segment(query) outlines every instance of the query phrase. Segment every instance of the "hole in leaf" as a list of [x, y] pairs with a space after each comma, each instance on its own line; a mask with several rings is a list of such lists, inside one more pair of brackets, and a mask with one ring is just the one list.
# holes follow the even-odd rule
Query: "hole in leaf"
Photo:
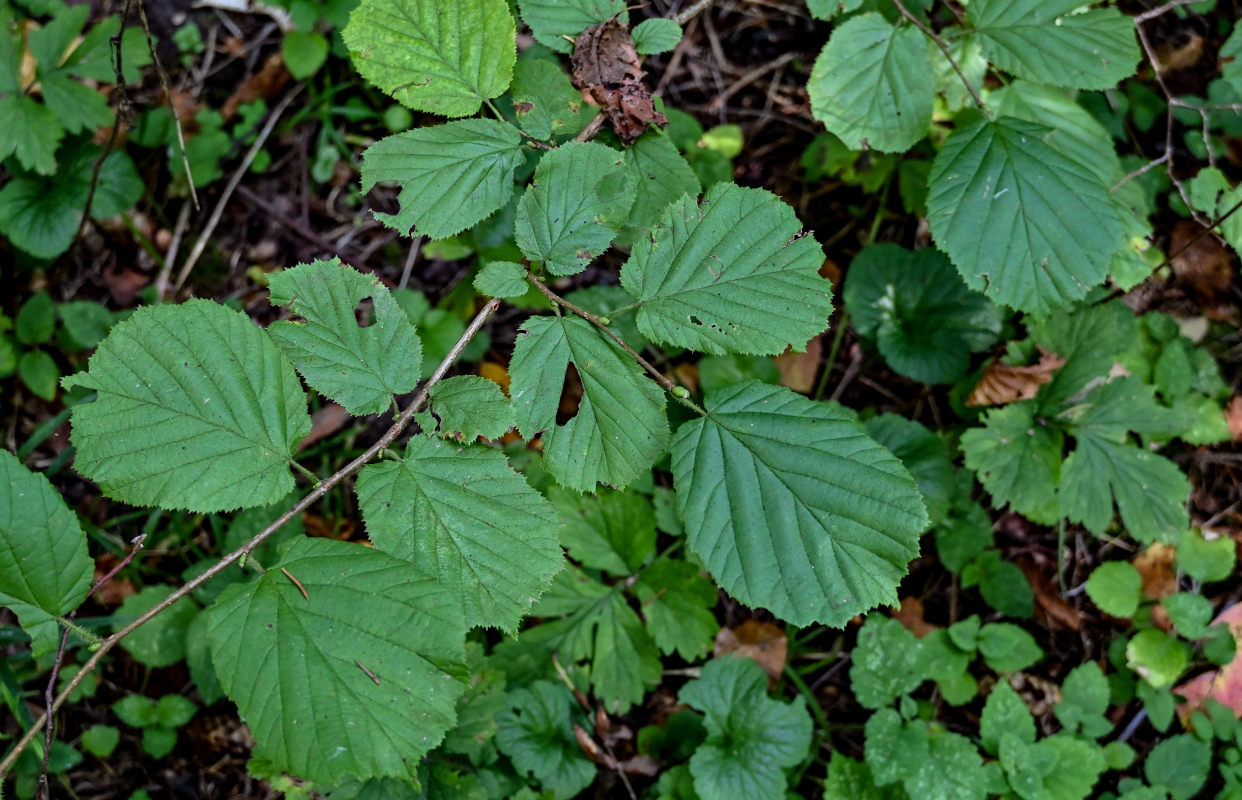
[[563, 384], [556, 421], [558, 425], [564, 425], [577, 414], [583, 394], [583, 385], [576, 366], [571, 362], [568, 366], [565, 380]]
[[372, 297], [364, 297], [356, 306], [354, 310], [355, 320], [360, 328], [364, 328], [368, 327], [372, 324], [373, 308]]

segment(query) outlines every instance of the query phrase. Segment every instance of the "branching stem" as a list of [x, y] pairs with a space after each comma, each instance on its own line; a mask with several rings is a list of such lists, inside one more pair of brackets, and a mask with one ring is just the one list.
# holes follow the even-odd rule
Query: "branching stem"
[[87, 675], [95, 669], [107, 653], [128, 635], [250, 553], [284, 525], [307, 509], [343, 480], [357, 472], [383, 450], [389, 447], [428, 401], [430, 388], [441, 380], [464, 349], [497, 309], [501, 301], [493, 299], [482, 308], [419, 392], [383, 435], [364, 452], [321, 483], [294, 506], [240, 547], [227, 555], [200, 575], [189, 581], [158, 604], [104, 640], [73, 678], [0, 763], [0, 781], [9, 773], [20, 754], [43, 728], [48, 715], [57, 711]]
[[894, 4], [903, 17], [909, 21], [934, 42], [941, 51], [970, 94], [979, 109], [986, 111], [986, 107], [979, 93], [965, 75], [957, 62], [951, 54], [948, 44], [939, 35], [911, 13], [905, 6], [901, 0], [893, 0]]
[[562, 307], [597, 327], [640, 364], [657, 382], [679, 402], [702, 416], [707, 416], [706, 410], [687, 398], [681, 397], [677, 390], [681, 388], [661, 372], [628, 344], [597, 316], [573, 304], [556, 294], [545, 284], [533, 275], [528, 274], [527, 278], [541, 293], [556, 305]]

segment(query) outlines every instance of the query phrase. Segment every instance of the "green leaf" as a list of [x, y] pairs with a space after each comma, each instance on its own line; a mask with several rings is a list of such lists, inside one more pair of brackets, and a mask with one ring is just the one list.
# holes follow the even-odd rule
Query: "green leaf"
[[1090, 10], [1080, 14], [1069, 14], [1086, 3], [1081, 0], [979, 0], [969, 6], [975, 32], [987, 57], [995, 66], [1032, 81], [1081, 89], [1109, 89], [1134, 73], [1140, 58], [1133, 21], [1114, 8]]
[[547, 141], [555, 138], [572, 137], [586, 127], [597, 110], [585, 102], [581, 94], [573, 85], [558, 61], [547, 58], [523, 58], [517, 61], [510, 94], [516, 119], [523, 131], [538, 140]]
[[[379, 413], [392, 407], [394, 396], [412, 391], [418, 383], [422, 358], [420, 342], [409, 319], [377, 277], [362, 274], [335, 258], [301, 265], [272, 274], [270, 281], [271, 303], [286, 307], [306, 321], [274, 321], [267, 331], [310, 386], [358, 416]], [[361, 328], [355, 317], [356, 306], [370, 298], [369, 325]]]
[[954, 733], [940, 732], [929, 738], [929, 753], [916, 772], [902, 783], [910, 796], [924, 800], [983, 800], [986, 796], [983, 763], [975, 745], [965, 737]]
[[521, 297], [529, 291], [530, 285], [526, 280], [527, 270], [521, 264], [507, 261], [494, 261], [485, 265], [474, 278], [474, 285], [477, 291], [487, 296], [508, 299]]
[[514, 411], [497, 382], [478, 376], [462, 375], [445, 379], [433, 385], [430, 391], [431, 410], [439, 421], [439, 435], [449, 439], [469, 444], [478, 438], [497, 439], [516, 426]]
[[483, 101], [500, 95], [508, 87], [516, 57], [515, 24], [505, 0], [361, 0], [341, 34], [359, 74], [410, 109], [454, 117], [470, 116], [479, 110]]
[[1035, 407], [1032, 402], [1020, 402], [989, 411], [984, 418], [985, 428], [971, 428], [963, 434], [961, 442], [966, 467], [975, 471], [979, 480], [992, 496], [994, 504], [999, 507], [1009, 502], [1013, 510], [1043, 524], [1053, 524], [1061, 517], [1055, 494], [1061, 471], [1063, 436], [1058, 429], [1036, 423], [1034, 415]]
[[523, 253], [531, 260], [545, 263], [549, 271], [556, 275], [571, 275], [582, 271], [597, 256], [608, 248], [613, 238], [625, 223], [634, 200], [633, 179], [625, 168], [623, 154], [601, 144], [572, 142], [544, 154], [535, 170], [533, 182], [519, 201], [515, 223], [515, 238]]
[[866, 246], [851, 262], [842, 299], [860, 336], [875, 340], [882, 356], [896, 372], [924, 383], [953, 383], [964, 376], [970, 365], [970, 354], [990, 348], [999, 336], [1004, 314], [1003, 309], [961, 283], [947, 257], [930, 247], [912, 252], [890, 242]]
[[891, 451], [899, 458], [915, 480], [921, 493], [932, 524], [938, 524], [948, 511], [956, 486], [956, 477], [943, 440], [920, 423], [895, 414], [885, 413], [867, 420], [863, 425], [867, 435]]
[[928, 678], [928, 667], [918, 640], [896, 620], [873, 613], [867, 616], [858, 634], [857, 643], [851, 655], [850, 677], [852, 690], [859, 704], [866, 708], [877, 709], [890, 705], [894, 700], [915, 690]]
[[1190, 649], [1184, 642], [1157, 629], [1146, 629], [1138, 632], [1128, 643], [1125, 651], [1127, 664], [1152, 686], [1158, 689], [1170, 686], [1179, 678], [1189, 664], [1190, 656]]
[[552, 791], [554, 798], [573, 798], [593, 782], [597, 772], [596, 766], [584, 757], [574, 737], [573, 694], [563, 686], [545, 681], [536, 681], [530, 688], [512, 690], [508, 695], [508, 710], [498, 716], [497, 745], [522, 773], [533, 776], [541, 784]]
[[899, 787], [883, 789], [877, 787], [870, 768], [867, 764], [858, 762], [844, 755], [835, 749], [830, 756], [827, 778], [823, 788], [823, 800], [906, 800]]
[[1035, 722], [1030, 711], [1021, 697], [1008, 682], [1002, 679], [998, 681], [986, 701], [980, 718], [979, 727], [980, 740], [988, 753], [995, 756], [1001, 751], [1000, 744], [1004, 734], [1013, 735], [1026, 744], [1034, 743], [1036, 736]]
[[853, 150], [874, 149], [883, 152], [900, 152], [908, 149], [924, 137], [931, 123], [935, 85], [930, 54], [922, 33], [912, 26], [895, 27], [878, 14], [864, 14], [853, 18], [835, 28], [827, 45], [816, 60], [807, 86], [814, 116]]
[[157, 724], [156, 701], [144, 695], [134, 694], [125, 696], [113, 704], [112, 710], [123, 723], [132, 727], [142, 728]]
[[637, 52], [642, 55], [650, 55], [672, 51], [682, 39], [682, 27], [674, 19], [658, 18], [649, 18], [639, 23], [632, 31], [632, 38]]
[[980, 591], [988, 605], [1005, 616], [1026, 619], [1034, 614], [1034, 595], [1026, 576], [1016, 564], [1002, 560], [999, 550], [991, 549], [982, 553], [961, 572], [962, 584], [966, 587], [979, 586]]
[[210, 706], [225, 696], [217, 675], [214, 664], [211, 659], [208, 629], [209, 614], [196, 614], [186, 633], [185, 646], [186, 650], [185, 661], [195, 687], [204, 704]]
[[929, 177], [928, 219], [937, 244], [949, 255], [966, 285], [999, 303], [1040, 315], [1080, 298], [1105, 279], [1111, 259], [1125, 242], [1125, 229], [1117, 215], [1107, 186], [1094, 175], [1090, 166], [1065, 155], [1044, 141], [1051, 129], [1004, 116], [996, 121], [981, 120], [956, 130], [949, 136], [936, 158]]
[[[201, 609], [190, 599], [184, 596], [121, 641], [121, 645], [137, 661], [149, 667], [166, 667], [185, 659], [187, 631]], [[117, 630], [161, 603], [175, 591], [174, 587], [162, 584], [146, 586], [140, 591], [125, 598], [115, 615], [119, 619], [115, 626]]]
[[[53, 641], [59, 638], [59, 630], [52, 618], [69, 613], [85, 599], [92, 582], [94, 566], [88, 555], [86, 537], [76, 517], [43, 474], [30, 471], [10, 452], [0, 449], [0, 525], [0, 603], [16, 613], [23, 627], [32, 633], [34, 657], [40, 657], [55, 647]], [[44, 626], [44, 635], [34, 636], [36, 626]]]
[[1043, 652], [1030, 634], [1016, 625], [1008, 623], [991, 623], [981, 627], [978, 638], [978, 648], [989, 667], [999, 672], [1009, 673], [1021, 671], [1031, 666], [1043, 657]]
[[801, 696], [788, 704], [767, 697], [767, 676], [754, 660], [735, 657], [725, 657], [710, 661], [703, 667], [700, 677], [686, 684], [679, 693], [679, 700], [704, 713], [708, 737], [691, 758], [690, 765], [697, 793], [704, 798], [742, 797], [755, 800], [784, 800], [786, 780], [782, 770], [796, 765], [806, 757], [812, 738], [812, 721]]
[[1131, 564], [1123, 561], [1110, 561], [1096, 567], [1088, 578], [1086, 585], [1087, 594], [1102, 611], [1113, 616], [1124, 618], [1132, 617], [1137, 610], [1140, 598], [1141, 586], [1141, 576]]
[[927, 526], [927, 515], [913, 479], [895, 456], [867, 437], [850, 413], [806, 399], [788, 390], [751, 381], [706, 397], [707, 416], [682, 425], [674, 441], [672, 463], [679, 513], [686, 524], [689, 546], [726, 591], [748, 605], [767, 608], [775, 615], [799, 626], [815, 621], [839, 627], [859, 613], [882, 603], [896, 603], [895, 589], [910, 560], [919, 554], [918, 536]]
[[993, 543], [992, 522], [986, 511], [971, 497], [974, 482], [972, 473], [968, 470], [958, 470], [956, 478], [957, 486], [948, 512], [935, 530], [937, 554], [946, 568], [958, 573]]
[[557, 574], [551, 587], [532, 613], [542, 617], [568, 615], [561, 619], [547, 622], [523, 632], [523, 644], [544, 652], [543, 658], [551, 658], [555, 652], [563, 665], [589, 663], [590, 680], [596, 694], [610, 713], [622, 713], [635, 704], [641, 703], [647, 691], [660, 683], [662, 667], [656, 644], [620, 591], [591, 580], [579, 569], [572, 567]]
[[72, 341], [73, 346], [79, 349], [91, 349], [104, 339], [111, 327], [117, 320], [116, 316], [100, 303], [89, 301], [75, 301], [58, 305], [56, 310], [63, 324], [65, 332]]
[[1168, 790], [1172, 800], [1188, 800], [1196, 795], [1204, 785], [1211, 770], [1212, 752], [1210, 744], [1201, 741], [1191, 734], [1178, 734], [1158, 743], [1148, 755], [1144, 765], [1144, 774], [1150, 783]]
[[64, 135], [64, 131], [56, 114], [29, 96], [21, 95], [10, 95], [0, 98], [0, 118], [6, 119], [6, 124], [0, 127], [0, 161], [15, 154], [22, 167], [42, 175], [50, 175], [56, 172], [57, 162], [55, 156], [56, 149]]
[[634, 588], [635, 596], [639, 599], [648, 629], [661, 651], [667, 655], [677, 652], [688, 662], [694, 662], [708, 653], [720, 628], [713, 611], [718, 599], [717, 589], [710, 579], [704, 577], [697, 566], [681, 559], [662, 558], [644, 570]]
[[[1232, 185], [1219, 168], [1209, 167], [1199, 171], [1186, 185], [1186, 190], [1193, 208], [1202, 212], [1211, 220], [1223, 216], [1242, 200], [1242, 191]], [[1242, 252], [1242, 218], [1235, 212], [1225, 219], [1218, 227], [1232, 248], [1237, 252]]]
[[445, 674], [439, 665], [461, 659], [464, 630], [457, 593], [420, 574], [412, 563], [360, 545], [323, 539], [292, 541], [276, 568], [247, 583], [229, 587], [209, 612], [213, 658], [226, 693], [237, 705], [262, 752], [286, 770], [328, 786], [350, 777], [411, 776], [418, 759], [437, 744], [453, 722], [455, 702], [465, 687]]
[[282, 54], [285, 64], [294, 78], [301, 80], [311, 77], [322, 67], [327, 58], [329, 50], [329, 42], [322, 34], [315, 32], [305, 32], [295, 30], [286, 32], [282, 41]]
[[[80, 141], [62, 147], [55, 179], [51, 181], [25, 176], [15, 178], [0, 190], [0, 232], [11, 239], [13, 244], [38, 258], [51, 259], [66, 251], [73, 242], [90, 189], [95, 161], [102, 153], [102, 148]], [[121, 150], [113, 150], [103, 159], [91, 212], [93, 218], [113, 217], [130, 208], [142, 196], [143, 184], [129, 156]]]
[[45, 400], [50, 401], [55, 397], [57, 381], [61, 378], [60, 371], [51, 355], [43, 350], [31, 350], [22, 355], [18, 364], [18, 373], [23, 382], [32, 393]]
[[[632, 359], [582, 319], [541, 317], [529, 320], [519, 331], [510, 366], [510, 392], [522, 436], [529, 439], [542, 430], [547, 469], [560, 484], [579, 491], [592, 491], [599, 482], [623, 488], [649, 468], [668, 446], [668, 434], [664, 394], [656, 384], [646, 379]], [[558, 403], [568, 364], [573, 362], [584, 388], [577, 415], [563, 425], [555, 424]]]
[[635, 199], [626, 224], [628, 228], [643, 232], [658, 222], [668, 206], [685, 195], [697, 196], [700, 191], [700, 183], [692, 168], [679, 152], [668, 135], [658, 130], [649, 130], [625, 151], [625, 160], [633, 178]]
[[512, 631], [564, 563], [556, 535], [557, 519], [551, 505], [509, 467], [503, 453], [486, 447], [456, 447], [436, 439], [412, 437], [402, 461], [383, 461], [364, 467], [357, 480], [357, 493], [369, 536], [377, 549], [415, 564], [436, 579], [442, 587], [453, 592], [468, 626], [485, 625]]
[[1091, 382], [1106, 376], [1122, 353], [1134, 347], [1139, 340], [1139, 329], [1134, 313], [1118, 301], [1095, 305], [1074, 307], [1029, 325], [1036, 343], [1066, 359], [1066, 364], [1054, 372], [1052, 381], [1041, 390], [1039, 398], [1041, 408], [1060, 412], [1059, 406], [1080, 393]]
[[156, 721], [159, 725], [169, 728], [178, 728], [187, 723], [194, 715], [198, 709], [197, 705], [187, 697], [174, 694], [163, 695], [158, 701], [155, 710]]
[[82, 732], [81, 742], [83, 749], [99, 758], [106, 758], [111, 755], [119, 743], [120, 731], [112, 725], [93, 725]]
[[1189, 522], [1185, 505], [1190, 489], [1188, 479], [1175, 464], [1138, 446], [1122, 444], [1097, 436], [1079, 434], [1075, 450], [1064, 463], [1059, 494], [1062, 512], [1072, 521], [1082, 522], [1093, 533], [1104, 534], [1113, 517], [1109, 496], [1114, 497], [1128, 532], [1141, 542], [1168, 541], [1187, 528]]
[[1242, 94], [1242, 28], [1235, 27], [1220, 49], [1218, 60], [1221, 65], [1221, 77], [1230, 84], [1236, 93]]
[[865, 737], [864, 758], [877, 785], [883, 786], [896, 783], [914, 774], [928, 757], [929, 745], [926, 723], [920, 721], [903, 721], [896, 710], [889, 708], [882, 708], [869, 717], [865, 725]]
[[95, 389], [99, 395], [94, 402], [73, 407], [72, 442], [77, 450], [75, 469], [98, 483], [108, 496], [133, 504], [180, 508], [203, 513], [272, 503], [284, 497], [295, 485], [286, 465], [297, 442], [310, 432], [311, 424], [300, 382], [286, 358], [246, 315], [200, 299], [176, 306], [143, 307], [114, 328], [89, 361], [90, 370], [64, 379], [62, 386]]
[[655, 553], [656, 532], [654, 511], [650, 499], [636, 493], [602, 489], [594, 495], [582, 495], [564, 490], [551, 490], [549, 497], [559, 513], [561, 522], [560, 539], [570, 556], [589, 568], [604, 570], [618, 577], [626, 577], [638, 571]]
[[1086, 662], [1074, 668], [1066, 677], [1062, 685], [1061, 698], [1054, 709], [1057, 718], [1066, 729], [1072, 733], [1080, 731], [1087, 737], [1098, 738], [1110, 732], [1114, 725], [1104, 716], [1109, 707], [1109, 685], [1099, 665], [1094, 662]]
[[1111, 137], [1101, 123], [1088, 111], [1070, 97], [1070, 93], [1055, 87], [1017, 80], [1001, 89], [989, 94], [989, 102], [1000, 116], [1010, 117], [1045, 126], [1051, 129], [1044, 140], [1047, 144], [1070, 158], [1089, 167], [1091, 171], [1110, 187], [1121, 179], [1123, 171]]
[[160, 760], [168, 756], [176, 746], [177, 731], [159, 727], [148, 727], [143, 730], [141, 744], [143, 751], [153, 759]]
[[793, 210], [768, 191], [719, 184], [710, 189], [700, 204], [687, 195], [666, 209], [657, 228], [635, 245], [621, 272], [621, 284], [639, 301], [637, 316], [640, 332], [654, 341], [709, 353], [779, 354], [791, 344], [798, 348], [824, 329], [832, 309], [830, 284], [818, 274], [824, 253], [812, 236], [803, 233]]
[[1207, 534], [1199, 528], [1193, 528], [1176, 538], [1177, 559], [1177, 567], [1196, 580], [1206, 583], [1221, 581], [1233, 574], [1236, 563], [1236, 546], [1230, 536], [1216, 533]]
[[628, 24], [628, 13], [624, 0], [519, 0], [518, 4], [522, 20], [529, 26], [536, 40], [554, 51], [569, 54], [573, 48], [572, 41], [588, 27], [614, 17], [619, 17], [620, 22]]
[[55, 328], [56, 320], [55, 307], [47, 291], [39, 291], [30, 296], [22, 305], [14, 319], [14, 328], [18, 341], [27, 345], [41, 344], [51, 339]]
[[413, 229], [434, 239], [449, 237], [475, 225], [505, 205], [513, 194], [514, 170], [524, 162], [522, 139], [518, 130], [505, 122], [481, 119], [468, 119], [406, 131], [385, 138], [364, 150], [362, 169], [362, 191], [367, 192], [379, 181], [393, 181], [401, 187], [397, 214], [374, 213], [377, 219], [404, 234], [409, 234]]
[[1053, 736], [1035, 743], [1023, 742], [1009, 734], [1002, 739], [1000, 759], [1012, 787], [1023, 800], [1086, 800], [1106, 765], [1102, 749], [1093, 743], [1063, 735]]

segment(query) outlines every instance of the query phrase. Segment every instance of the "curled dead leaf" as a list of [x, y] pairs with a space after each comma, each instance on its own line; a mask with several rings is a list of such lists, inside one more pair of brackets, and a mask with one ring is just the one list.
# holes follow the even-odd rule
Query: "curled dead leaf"
[[627, 26], [616, 16], [587, 28], [577, 37], [571, 61], [573, 83], [583, 94], [584, 100], [600, 107], [608, 117], [618, 137], [628, 146], [645, 132], [649, 124], [667, 125], [667, 117], [655, 109], [651, 94], [642, 81], [645, 74]]
[[1001, 363], [998, 359], [989, 364], [984, 373], [966, 401], [966, 406], [1001, 405], [1033, 398], [1041, 386], [1050, 382], [1054, 371], [1064, 365], [1065, 359], [1056, 354], [1045, 350], [1041, 346], [1039, 362], [1029, 366], [1012, 366]]

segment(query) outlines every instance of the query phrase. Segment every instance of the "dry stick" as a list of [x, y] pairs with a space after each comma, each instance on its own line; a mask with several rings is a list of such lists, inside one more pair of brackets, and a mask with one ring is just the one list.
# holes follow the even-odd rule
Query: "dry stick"
[[699, 0], [690, 7], [678, 13], [674, 19], [678, 25], [683, 26], [705, 9], [712, 4], [713, 0]]
[[167, 73], [158, 57], [148, 20], [145, 11], [144, 0], [138, 0], [137, 4], [141, 23], [151, 57], [174, 120], [182, 163], [192, 201], [196, 211], [201, 208], [193, 181], [191, 170], [186, 149], [182, 123], [180, 116], [171, 94]]
[[552, 302], [561, 306], [592, 324], [603, 332], [641, 365], [660, 385], [680, 402], [705, 417], [708, 413], [701, 407], [689, 400], [680, 396], [676, 390], [679, 387], [631, 347], [597, 316], [555, 294], [552, 290], [537, 278], [528, 274], [527, 279]]
[[731, 97], [751, 83], [769, 72], [779, 69], [794, 59], [802, 56], [801, 52], [787, 52], [773, 60], [744, 74], [730, 85], [721, 93], [710, 102], [709, 107], [720, 107], [725, 105]]
[[901, 0], [892, 0], [901, 14], [927, 36], [934, 41], [965, 86], [978, 108], [986, 111], [986, 107], [979, 94], [968, 79], [952, 55], [946, 42], [935, 32], [910, 13]]
[[500, 300], [492, 299], [478, 312], [465, 331], [416, 396], [385, 433], [369, 448], [344, 467], [326, 479], [299, 502], [247, 542], [174, 592], [154, 607], [102, 641], [99, 647], [44, 713], [16, 744], [13, 749], [0, 763], [0, 781], [8, 774], [20, 754], [42, 728], [48, 715], [57, 711], [86, 676], [96, 668], [103, 657], [124, 638], [181, 599], [224, 571], [228, 567], [250, 553], [290, 520], [299, 515], [343, 480], [356, 472], [392, 443], [427, 402], [430, 388], [441, 380], [464, 349], [500, 305]]
[[[122, 121], [130, 116], [129, 104], [124, 77], [122, 40], [125, 30], [124, 25], [129, 16], [132, 0], [127, 0], [121, 15], [121, 23], [116, 34], [110, 40], [110, 48], [114, 59], [113, 63], [116, 81], [115, 94], [119, 96], [118, 105], [110, 135], [103, 150], [93, 165], [91, 181], [84, 208], [72, 241], [70, 247], [80, 239], [90, 218], [90, 213], [97, 190], [103, 162], [112, 151], [118, 138]], [[44, 779], [40, 784], [41, 790], [45, 783]], [[47, 752], [43, 758], [46, 764]]]
[[174, 293], [180, 290], [199, 259], [222, 216], [224, 209], [244, 174], [266, 142], [283, 113], [295, 97], [306, 85], [300, 82], [287, 94], [269, 115], [266, 122], [225, 188], [214, 209], [212, 214], [190, 253], [178, 276], [173, 288]]
[[1172, 1], [1154, 9], [1142, 13], [1134, 17], [1136, 24], [1158, 17], [1178, 7], [1193, 4], [1201, 0], [1172, 0]]
[[[49, 714], [46, 718], [44, 748], [41, 769], [36, 790], [36, 800], [41, 800], [48, 796], [47, 782], [48, 766], [54, 731], [54, 716]], [[134, 559], [143, 546], [147, 534], [141, 534], [132, 541], [133, 549], [107, 573], [92, 585], [83, 601], [90, 598], [98, 589], [109, 581]], [[53, 692], [63, 661], [70, 631], [67, 626], [63, 632], [57, 653], [50, 673], [45, 691], [45, 707], [51, 707], [54, 700]], [[67, 618], [71, 620], [76, 617], [76, 609]]]

